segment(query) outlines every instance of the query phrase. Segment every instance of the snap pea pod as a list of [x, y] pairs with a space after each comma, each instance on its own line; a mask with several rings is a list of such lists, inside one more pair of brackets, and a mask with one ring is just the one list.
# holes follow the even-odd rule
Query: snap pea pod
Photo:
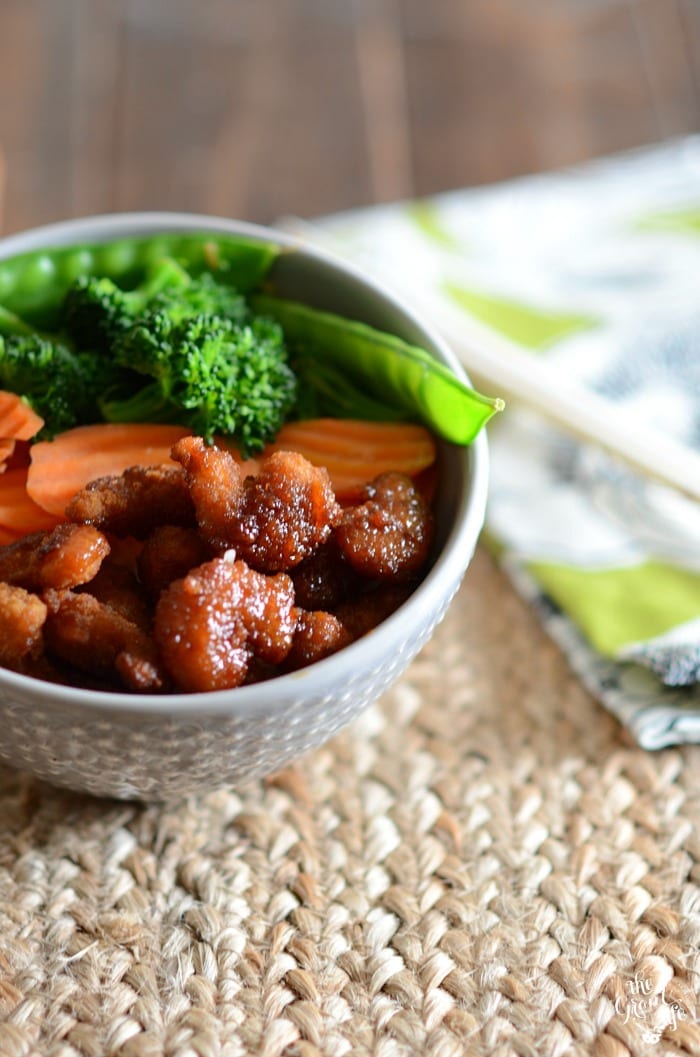
[[327, 361], [350, 376], [356, 382], [382, 394], [399, 408], [415, 412], [428, 427], [445, 440], [462, 445], [471, 443], [488, 420], [505, 406], [501, 399], [485, 396], [467, 386], [448, 368], [423, 349], [361, 323], [298, 303], [266, 295], [254, 295], [250, 300], [256, 311], [277, 319], [290, 345], [306, 358], [318, 355], [320, 363]]
[[294, 416], [300, 419], [330, 416], [336, 418], [358, 418], [368, 421], [404, 421], [411, 418], [410, 412], [380, 400], [368, 393], [366, 387], [352, 381], [346, 373], [326, 361], [302, 355], [294, 358], [291, 365], [298, 379], [298, 395]]
[[68, 288], [77, 277], [89, 275], [106, 276], [126, 290], [138, 284], [154, 262], [164, 257], [173, 257], [193, 276], [208, 271], [245, 293], [260, 284], [280, 250], [276, 245], [238, 236], [206, 233], [169, 233], [79, 245], [65, 246], [35, 251], [0, 260], [0, 306], [35, 326], [50, 329], [56, 322], [56, 313]]

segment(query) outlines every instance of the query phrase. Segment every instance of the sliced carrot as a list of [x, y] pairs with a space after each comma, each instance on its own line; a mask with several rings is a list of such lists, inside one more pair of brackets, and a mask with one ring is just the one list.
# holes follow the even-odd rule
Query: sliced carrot
[[28, 440], [37, 434], [44, 424], [44, 420], [35, 412], [25, 400], [16, 394], [0, 389], [0, 438], [7, 439]]
[[99, 423], [77, 427], [60, 434], [50, 441], [36, 443], [31, 450], [31, 460], [27, 480], [28, 495], [43, 509], [57, 516], [62, 516], [69, 501], [78, 491], [94, 479], [110, 475], [118, 475], [131, 466], [155, 466], [171, 463], [170, 451], [178, 439], [192, 433], [184, 427], [161, 424], [133, 424]]
[[[0, 478], [0, 539], [7, 535], [12, 539], [28, 533], [53, 529], [63, 518], [47, 512], [33, 501], [27, 493], [27, 468], [19, 467], [8, 469]], [[9, 542], [8, 538], [3, 542]]]
[[4, 469], [15, 448], [15, 442], [19, 440], [26, 441], [30, 439], [38, 433], [44, 424], [44, 420], [34, 411], [26, 401], [16, 394], [5, 390], [0, 390], [0, 473]]
[[265, 454], [278, 450], [293, 450], [303, 455], [316, 466], [325, 466], [329, 473], [338, 499], [342, 501], [356, 497], [364, 484], [379, 474], [393, 470], [415, 477], [436, 461], [436, 444], [429, 431], [420, 425], [401, 423], [382, 423], [357, 420], [322, 418], [289, 423], [282, 428], [274, 442], [266, 448]]

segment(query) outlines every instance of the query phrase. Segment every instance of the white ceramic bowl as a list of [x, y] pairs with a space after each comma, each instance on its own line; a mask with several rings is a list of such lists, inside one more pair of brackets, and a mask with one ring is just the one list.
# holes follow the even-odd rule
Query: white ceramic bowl
[[[165, 696], [95, 692], [50, 684], [0, 669], [0, 760], [60, 785], [119, 798], [164, 799], [271, 773], [328, 739], [395, 682], [434, 631], [463, 578], [483, 523], [487, 489], [487, 444], [483, 432], [469, 448], [440, 445], [441, 481], [437, 498], [438, 546], [436, 559], [424, 581], [404, 605], [373, 632], [338, 653], [306, 669], [259, 684], [224, 692]], [[39, 249], [175, 231], [204, 231], [239, 234], [284, 246], [271, 272], [280, 293], [379, 327], [425, 347], [463, 378], [465, 373], [444, 341], [397, 298], [349, 266], [272, 230], [218, 218], [171, 213], [142, 213], [79, 219], [25, 232], [0, 241], [0, 259]]]

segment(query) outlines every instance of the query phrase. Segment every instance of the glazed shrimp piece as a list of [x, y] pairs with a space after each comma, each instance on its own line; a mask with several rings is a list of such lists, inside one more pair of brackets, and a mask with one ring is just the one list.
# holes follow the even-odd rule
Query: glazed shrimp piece
[[102, 565], [95, 577], [81, 590], [85, 591], [145, 631], [149, 631], [151, 622], [151, 610], [150, 601], [143, 585], [132, 570], [125, 566], [112, 561], [110, 556]]
[[225, 550], [229, 547], [228, 538], [229, 525], [236, 514], [238, 497], [243, 483], [243, 474], [238, 464], [230, 452], [212, 445], [207, 445], [201, 437], [184, 437], [173, 446], [172, 457], [184, 467], [196, 515], [196, 520], [202, 535], [215, 550]]
[[395, 583], [387, 581], [345, 602], [335, 609], [335, 614], [353, 642], [372, 630], [396, 611], [412, 595], [413, 585], [408, 582]]
[[162, 592], [156, 607], [154, 635], [165, 665], [177, 687], [184, 692], [199, 692], [237, 687], [243, 683], [253, 660], [274, 665], [284, 660], [291, 647], [297, 618], [292, 581], [285, 573], [267, 577], [251, 569], [242, 561], [232, 561], [224, 556], [203, 564], [172, 584]]
[[229, 535], [230, 542], [239, 556], [254, 568], [267, 572], [285, 571], [295, 567], [328, 540], [333, 529], [340, 521], [341, 509], [335, 498], [329, 475], [325, 469], [315, 467], [302, 456], [293, 452], [277, 451], [264, 460], [258, 476], [246, 478]]
[[346, 510], [335, 536], [341, 552], [353, 569], [363, 575], [375, 579], [403, 579], [416, 574], [427, 559], [433, 533], [433, 519], [428, 505], [409, 477], [400, 473], [390, 472], [379, 476], [366, 486], [363, 504]]
[[41, 652], [42, 642], [42, 630], [47, 616], [47, 607], [40, 598], [21, 587], [0, 583], [0, 665], [17, 670], [23, 670], [26, 661], [37, 656]]
[[305, 610], [332, 611], [354, 593], [362, 588], [363, 580], [351, 567], [340, 552], [335, 537], [331, 536], [329, 540], [323, 544], [308, 558], [291, 570], [290, 574], [294, 583], [296, 603]]
[[137, 567], [140, 580], [151, 599], [157, 599], [161, 591], [173, 581], [186, 575], [188, 571], [205, 562], [211, 555], [210, 549], [195, 529], [182, 526], [164, 524], [155, 528], [147, 538], [137, 560]]
[[335, 615], [321, 610], [309, 611], [299, 610], [292, 647], [284, 663], [284, 670], [289, 671], [298, 670], [327, 657], [351, 643], [352, 637], [350, 633]]
[[167, 682], [153, 641], [143, 630], [121, 613], [89, 594], [51, 590], [44, 595], [48, 610], [44, 633], [45, 646], [50, 655], [92, 675], [114, 679], [130, 690], [160, 692], [167, 688]]
[[0, 581], [33, 590], [70, 588], [87, 582], [95, 576], [105, 557], [109, 554], [110, 546], [105, 536], [92, 526], [61, 523], [51, 531], [28, 535], [0, 549]]
[[96, 526], [106, 532], [141, 539], [148, 535], [156, 525], [164, 523], [183, 525], [195, 525], [195, 516], [186, 476], [180, 466], [165, 466], [149, 467], [135, 466], [124, 471], [121, 475], [100, 478], [92, 482], [74, 496], [66, 509], [68, 520]]
[[334, 526], [340, 522], [341, 509], [336, 501], [328, 474], [297, 453], [277, 451], [264, 460], [257, 475], [243, 478], [241, 470], [229, 452], [215, 447], [206, 447], [200, 438], [184, 438], [173, 447], [173, 457], [184, 465], [187, 472], [201, 532], [214, 548], [220, 550], [233, 548], [238, 556], [256, 570], [269, 573], [287, 571], [300, 563], [328, 539]]

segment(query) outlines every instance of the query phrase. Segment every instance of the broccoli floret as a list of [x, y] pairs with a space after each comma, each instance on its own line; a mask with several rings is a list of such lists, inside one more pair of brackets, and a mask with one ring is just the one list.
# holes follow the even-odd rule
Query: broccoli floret
[[65, 333], [81, 347], [108, 352], [116, 337], [131, 325], [133, 318], [129, 309], [128, 295], [118, 287], [111, 279], [90, 276], [77, 279], [68, 291], [62, 305], [61, 320]]
[[60, 335], [39, 334], [8, 313], [0, 328], [6, 332], [0, 352], [0, 385], [24, 395], [46, 422], [44, 433], [48, 436], [100, 416], [109, 421], [166, 421], [184, 424], [211, 442], [218, 432], [235, 438], [245, 454], [257, 452], [276, 434], [296, 401], [297, 377], [288, 365], [282, 330], [276, 322], [251, 316], [246, 300], [236, 290], [207, 273], [195, 279], [169, 258], [155, 265], [139, 287], [125, 291], [109, 278], [85, 277], [76, 280], [63, 301]]
[[130, 328], [115, 345], [115, 359], [120, 366], [150, 377], [154, 382], [124, 398], [117, 392], [110, 393], [100, 404], [103, 415], [108, 421], [168, 421], [182, 423], [210, 442], [218, 432], [235, 438], [245, 456], [258, 452], [279, 430], [295, 401], [297, 389], [296, 377], [288, 365], [282, 330], [277, 323], [265, 318], [255, 318], [244, 324], [213, 315], [204, 314], [176, 319], [163, 310], [152, 312]]
[[220, 317], [241, 324], [248, 318], [248, 307], [243, 296], [232, 287], [216, 280], [211, 273], [203, 273], [199, 278], [190, 278], [186, 285], [167, 289], [157, 295], [148, 305], [148, 312], [165, 312], [173, 324], [181, 322], [188, 318], [204, 315]]
[[0, 336], [0, 388], [23, 395], [32, 408], [44, 419], [45, 424], [39, 435], [39, 439], [49, 439], [60, 432], [87, 421], [94, 421], [96, 400], [105, 380], [103, 368], [98, 369], [95, 359], [86, 353], [78, 353], [66, 344], [37, 334]]
[[165, 291], [173, 291], [186, 286], [191, 281], [188, 273], [170, 258], [165, 258], [152, 267], [145, 279], [136, 289], [128, 291], [121, 289], [113, 280], [104, 277], [86, 276], [78, 278], [67, 291], [61, 308], [61, 324], [66, 335], [79, 347], [103, 353], [110, 352], [115, 341], [144, 313], [151, 302]]
[[61, 317], [64, 331], [79, 348], [87, 348], [109, 354], [118, 340], [144, 313], [156, 310], [166, 311], [174, 322], [202, 313], [210, 313], [238, 320], [243, 320], [246, 309], [244, 299], [231, 288], [218, 282], [208, 273], [194, 280], [175, 260], [165, 258], [153, 267], [142, 284], [133, 290], [125, 291], [110, 279], [91, 276], [78, 278], [68, 291], [63, 302]]

